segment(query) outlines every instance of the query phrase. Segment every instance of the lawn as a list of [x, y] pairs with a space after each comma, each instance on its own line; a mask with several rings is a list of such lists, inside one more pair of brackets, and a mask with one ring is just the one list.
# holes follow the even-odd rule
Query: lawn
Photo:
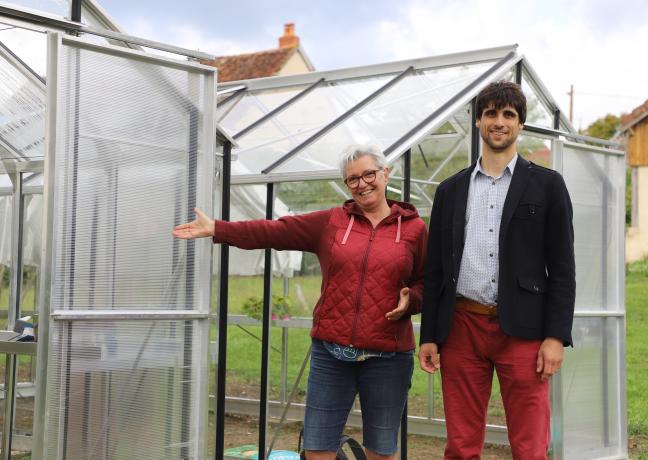
[[629, 265], [626, 275], [626, 300], [627, 318], [626, 341], [627, 389], [628, 421], [628, 432], [630, 440], [631, 458], [648, 460], [648, 299], [648, 259]]

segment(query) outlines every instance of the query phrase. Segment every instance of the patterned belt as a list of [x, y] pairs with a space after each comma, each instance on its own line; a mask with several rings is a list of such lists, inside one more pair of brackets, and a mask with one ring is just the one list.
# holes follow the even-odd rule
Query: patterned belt
[[457, 297], [456, 299], [455, 310], [460, 311], [468, 312], [476, 314], [491, 316], [497, 316], [497, 308], [494, 306], [485, 305], [464, 297]]

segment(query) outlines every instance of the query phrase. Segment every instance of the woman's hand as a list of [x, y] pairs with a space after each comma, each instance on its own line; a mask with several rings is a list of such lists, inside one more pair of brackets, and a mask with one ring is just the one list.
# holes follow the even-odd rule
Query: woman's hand
[[176, 226], [173, 230], [172, 233], [174, 237], [182, 239], [191, 239], [203, 237], [211, 237], [214, 233], [214, 220], [209, 217], [198, 208], [193, 208], [197, 218], [194, 221]]
[[404, 315], [407, 310], [409, 306], [409, 293], [410, 289], [407, 287], [401, 289], [400, 294], [399, 302], [397, 308], [385, 314], [386, 319], [391, 321], [395, 321], [399, 319]]

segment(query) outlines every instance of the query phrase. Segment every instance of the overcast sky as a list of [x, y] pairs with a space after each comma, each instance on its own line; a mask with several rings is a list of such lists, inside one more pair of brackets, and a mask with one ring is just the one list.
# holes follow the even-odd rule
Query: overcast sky
[[240, 0], [236, 1], [194, 0], [98, 0], [127, 33], [220, 55], [257, 51], [276, 47], [285, 22], [294, 22], [303, 47], [317, 70], [324, 70], [477, 49], [516, 43], [564, 111], [568, 112], [568, 90], [574, 84], [574, 125], [579, 128], [608, 113], [617, 115], [628, 112], [648, 99], [648, 57], [645, 49], [648, 42], [648, 3], [644, 0], [546, 0], [542, 1], [504, 0], [326, 0]]

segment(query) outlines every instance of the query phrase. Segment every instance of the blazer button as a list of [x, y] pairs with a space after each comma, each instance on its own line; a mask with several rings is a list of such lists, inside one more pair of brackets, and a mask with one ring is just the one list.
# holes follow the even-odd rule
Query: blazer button
[[456, 280], [454, 276], [452, 279], [453, 284], [456, 283]]
[[539, 289], [537, 285], [534, 285], [533, 287], [534, 291], [537, 291], [535, 292], [539, 291]]

